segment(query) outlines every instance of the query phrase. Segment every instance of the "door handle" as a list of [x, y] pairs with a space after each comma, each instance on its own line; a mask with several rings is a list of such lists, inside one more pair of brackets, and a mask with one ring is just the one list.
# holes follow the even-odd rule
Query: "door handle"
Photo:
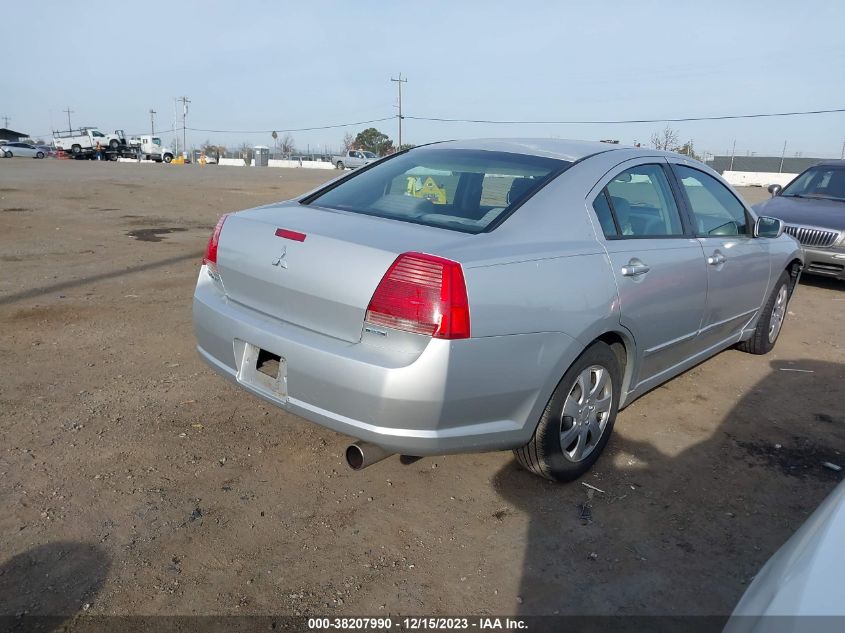
[[650, 271], [650, 267], [640, 262], [631, 261], [628, 265], [622, 267], [621, 274], [628, 277], [637, 277], [645, 274]]
[[723, 264], [728, 260], [721, 252], [717, 251], [712, 255], [707, 258], [707, 262], [709, 265], [716, 266]]

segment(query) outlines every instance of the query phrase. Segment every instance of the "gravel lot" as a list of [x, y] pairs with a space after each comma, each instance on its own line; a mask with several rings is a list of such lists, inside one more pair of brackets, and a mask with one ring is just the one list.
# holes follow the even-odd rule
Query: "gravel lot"
[[[324, 171], [120, 164], [49, 160], [2, 160], [0, 169], [0, 508], [0, 614], [311, 614], [724, 614], [730, 611], [757, 570], [843, 476], [820, 466], [825, 460], [845, 465], [845, 343], [842, 325], [845, 285], [807, 278], [798, 289], [776, 350], [763, 358], [727, 351], [645, 396], [621, 413], [607, 452], [584, 481], [604, 490], [545, 482], [518, 469], [509, 452], [429, 458], [405, 466], [395, 456], [360, 473], [349, 472], [341, 459], [348, 439], [281, 412], [226, 383], [205, 367], [195, 354], [190, 312], [192, 292], [205, 243], [219, 214], [297, 195], [336, 174]], [[742, 193], [754, 202], [768, 194], [753, 188]]]

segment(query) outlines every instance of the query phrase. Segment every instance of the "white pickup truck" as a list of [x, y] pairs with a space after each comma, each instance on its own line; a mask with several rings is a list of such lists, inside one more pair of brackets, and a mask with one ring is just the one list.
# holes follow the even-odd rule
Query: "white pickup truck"
[[116, 150], [127, 144], [123, 130], [117, 130], [112, 134], [105, 134], [94, 128], [81, 128], [77, 130], [73, 130], [66, 132], [54, 132], [53, 139], [54, 148], [69, 152], [74, 155], [78, 155], [89, 150], [95, 149], [98, 143], [102, 149]]
[[138, 150], [142, 159], [160, 162], [170, 163], [174, 158], [174, 154], [169, 146], [164, 146], [160, 137], [148, 135], [142, 135], [138, 137], [131, 137], [129, 140], [129, 146]]
[[332, 162], [337, 169], [353, 168], [357, 168], [368, 164], [378, 159], [378, 156], [372, 152], [359, 150], [348, 150], [344, 155], [332, 155]]

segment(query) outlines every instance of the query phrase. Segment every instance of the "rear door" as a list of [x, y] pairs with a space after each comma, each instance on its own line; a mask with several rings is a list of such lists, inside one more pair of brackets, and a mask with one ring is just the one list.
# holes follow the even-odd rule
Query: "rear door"
[[604, 243], [616, 280], [620, 301], [621, 323], [633, 334], [637, 344], [639, 359], [636, 383], [656, 379], [694, 354], [696, 337], [704, 315], [707, 285], [707, 273], [700, 244], [689, 233], [671, 186], [667, 162], [662, 157], [629, 161], [616, 167], [592, 191], [589, 198], [606, 238]]
[[738, 335], [755, 316], [763, 303], [770, 276], [770, 259], [767, 238], [753, 238], [753, 218], [745, 206], [731, 190], [712, 175], [688, 165], [673, 162], [672, 167], [691, 223], [703, 251], [707, 271], [708, 289], [707, 308], [700, 336], [700, 347], [705, 348], [720, 344]]

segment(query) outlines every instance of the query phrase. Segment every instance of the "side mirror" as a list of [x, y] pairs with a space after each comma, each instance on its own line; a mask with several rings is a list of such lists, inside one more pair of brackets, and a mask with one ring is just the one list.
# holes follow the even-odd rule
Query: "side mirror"
[[782, 186], [778, 184], [770, 184], [767, 188], [768, 192], [770, 193], [772, 197], [779, 195], [782, 190]]
[[782, 220], [775, 218], [765, 216], [761, 216], [756, 221], [754, 229], [754, 237], [776, 238], [780, 237], [784, 231], [784, 224]]

